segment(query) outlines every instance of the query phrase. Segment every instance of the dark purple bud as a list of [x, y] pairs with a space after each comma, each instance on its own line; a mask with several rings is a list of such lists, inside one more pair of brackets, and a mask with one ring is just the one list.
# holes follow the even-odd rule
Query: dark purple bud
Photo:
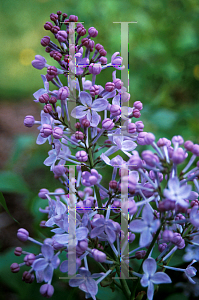
[[47, 189], [43, 188], [42, 190], [41, 188], [38, 194], [38, 196], [42, 199], [47, 199], [46, 193], [47, 195], [49, 192]]
[[187, 140], [184, 144], [185, 149], [189, 151], [192, 151], [194, 144], [193, 142], [188, 140], [188, 142]]
[[143, 109], [143, 105], [141, 101], [135, 101], [133, 105], [133, 107], [134, 107], [139, 110], [142, 110]]
[[59, 42], [62, 43], [60, 42], [65, 42], [67, 38], [67, 32], [63, 30], [59, 30], [57, 33], [56, 37]]
[[171, 159], [173, 155], [174, 150], [173, 147], [169, 146], [168, 149], [169, 158]]
[[170, 210], [174, 210], [175, 206], [175, 202], [168, 199], [164, 199], [166, 200], [159, 202], [158, 209], [160, 212], [168, 211]]
[[84, 138], [84, 134], [80, 131], [76, 131], [75, 134], [75, 138], [78, 140], [83, 140]]
[[59, 90], [57, 95], [58, 99], [62, 100], [66, 100], [68, 98], [69, 94], [69, 90], [67, 86], [63, 86], [65, 87], [61, 87]]
[[56, 127], [54, 128], [52, 133], [54, 138], [57, 139], [61, 139], [63, 135], [63, 129], [59, 127]]
[[107, 82], [105, 85], [105, 90], [109, 92], [112, 92], [115, 88], [115, 84], [112, 82]]
[[54, 66], [49, 66], [47, 69], [47, 74], [55, 76], [57, 75], [57, 68]]
[[49, 95], [45, 93], [46, 94], [41, 95], [39, 98], [39, 102], [42, 103], [46, 103], [47, 104], [49, 100]]
[[139, 121], [135, 122], [136, 127], [136, 131], [139, 132], [143, 132], [144, 125], [142, 121]]
[[166, 249], [167, 245], [166, 243], [163, 243], [158, 245], [158, 249], [161, 253], [162, 252]]
[[136, 125], [133, 123], [128, 123], [127, 125], [127, 129], [128, 133], [132, 134], [136, 132]]
[[77, 32], [80, 36], [84, 36], [86, 33], [86, 29], [82, 26], [77, 28]]
[[135, 257], [138, 259], [143, 259], [145, 257], [146, 253], [146, 251], [144, 250], [139, 250], [141, 251], [137, 251], [135, 254]]
[[101, 263], [104, 262], [105, 262], [106, 258], [106, 254], [96, 249], [92, 249], [92, 253], [93, 257], [96, 261]]
[[146, 144], [146, 145], [150, 145], [155, 141], [155, 137], [154, 134], [150, 133], [147, 133], [145, 137], [144, 136], [144, 140]]
[[54, 293], [54, 289], [52, 285], [50, 284], [45, 284], [40, 287], [40, 292], [43, 297], [47, 297], [48, 298], [52, 297], [52, 296]]
[[43, 220], [41, 221], [39, 226], [42, 228], [47, 228], [46, 224], [45, 226], [46, 222], [47, 221]]
[[78, 17], [74, 15], [70, 15], [69, 18], [69, 22], [77, 22], [78, 21]]
[[31, 272], [25, 271], [22, 276], [22, 281], [25, 281], [27, 283], [32, 283], [34, 280], [34, 274], [29, 273]]
[[65, 167], [62, 165], [57, 165], [55, 166], [54, 166], [53, 170], [54, 176], [55, 174], [58, 178], [59, 177], [63, 176], [66, 172], [66, 167]]
[[134, 109], [132, 114], [133, 114], [134, 119], [135, 118], [139, 118], [141, 115], [140, 111], [138, 109]]
[[66, 19], [67, 18], [67, 14], [65, 13], [62, 14], [63, 19]]
[[76, 124], [75, 122], [75, 127], [76, 129], [80, 129], [81, 127], [81, 125], [78, 121]]
[[92, 27], [91, 26], [88, 30], [89, 35], [94, 38], [95, 37], [98, 35], [98, 30], [97, 32], [96, 28]]
[[194, 145], [191, 151], [194, 155], [199, 156], [199, 145], [198, 144], [194, 144]]
[[51, 14], [50, 15], [50, 19], [55, 22], [57, 19], [58, 21], [58, 15], [53, 13]]
[[164, 230], [162, 234], [162, 239], [166, 242], [170, 242], [173, 238], [173, 231], [169, 230]]
[[83, 127], [87, 128], [90, 127], [90, 121], [86, 119], [83, 119], [81, 122]]
[[32, 253], [29, 254], [24, 257], [24, 261], [27, 266], [31, 266], [35, 260], [35, 255]]
[[53, 57], [56, 61], [60, 61], [62, 57], [62, 54], [60, 52], [56, 51], [53, 53]]
[[100, 73], [102, 69], [101, 64], [97, 63], [98, 64], [92, 63], [90, 64], [88, 69], [91, 74], [96, 75], [100, 74]]
[[99, 54], [102, 56], [106, 56], [107, 55], [107, 51], [103, 48], [102, 47], [99, 51]]
[[117, 181], [113, 180], [112, 179], [109, 183], [109, 187], [114, 190], [117, 188]]
[[113, 121], [111, 119], [107, 118], [103, 120], [102, 123], [102, 128], [106, 130], [111, 130], [115, 125]]
[[[153, 170], [150, 170], [149, 175], [149, 176], [154, 182], [157, 178]], [[163, 178], [163, 174], [159, 172], [158, 171], [158, 175], [157, 173], [160, 182], [162, 182]]]
[[54, 75], [52, 75], [46, 74], [46, 80], [49, 81], [50, 81], [54, 79]]
[[25, 242], [23, 241], [27, 241], [29, 236], [29, 232], [25, 229], [24, 228], [20, 228], [17, 233], [17, 236], [19, 240]]
[[27, 127], [32, 127], [34, 124], [35, 120], [33, 116], [29, 115], [27, 115], [24, 120], [24, 125]]
[[51, 52], [51, 49], [48, 45], [45, 49], [46, 52], [49, 53]]
[[45, 113], [50, 113], [52, 111], [52, 107], [51, 104], [46, 104], [43, 109]]
[[41, 40], [41, 45], [45, 47], [49, 45], [50, 41], [50, 37], [48, 36], [44, 36]]
[[14, 253], [16, 256], [21, 256], [22, 252], [22, 248], [20, 247], [16, 247]]
[[60, 15], [62, 15], [62, 12], [61, 11], [57, 11], [58, 18]]
[[95, 49], [99, 51], [99, 50], [105, 48], [100, 44], [99, 43], [95, 45]]
[[100, 57], [99, 61], [102, 65], [106, 65], [107, 63], [107, 58], [103, 56], [101, 57]]
[[115, 84], [115, 88], [120, 89], [122, 88], [123, 84], [123, 82], [118, 78], [117, 78], [112, 82]]
[[20, 268], [19, 264], [17, 263], [13, 263], [10, 267], [12, 273], [16, 273], [19, 272]]
[[96, 97], [94, 96], [99, 94], [99, 86], [97, 85], [93, 85], [95, 86], [91, 86], [89, 90], [92, 97]]
[[81, 41], [82, 45], [86, 47], [87, 47], [89, 43], [89, 39], [87, 38], [83, 38]]
[[57, 102], [57, 98], [55, 96], [51, 96], [50, 100], [49, 98], [49, 103], [54, 104]]
[[81, 162], [86, 162], [88, 160], [88, 156], [86, 152], [82, 150], [83, 151], [78, 151], [75, 156], [76, 156], [77, 160]]
[[47, 30], [51, 30], [51, 29], [53, 26], [54, 25], [50, 22], [46, 22], [44, 25], [44, 28]]

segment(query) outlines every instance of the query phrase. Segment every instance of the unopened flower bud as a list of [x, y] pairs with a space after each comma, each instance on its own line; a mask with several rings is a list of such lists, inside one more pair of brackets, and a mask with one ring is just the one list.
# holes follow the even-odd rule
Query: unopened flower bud
[[50, 37], [48, 36], [44, 36], [41, 40], [41, 45], [45, 47], [49, 45], [50, 41]]
[[24, 262], [25, 262], [27, 266], [31, 266], [35, 260], [35, 255], [32, 253], [29, 254], [24, 257]]
[[10, 267], [12, 273], [16, 273], [19, 272], [20, 268], [19, 264], [17, 263], [13, 263]]
[[88, 156], [86, 152], [84, 151], [78, 151], [75, 156], [76, 156], [77, 160], [81, 162], [86, 162], [88, 160]]
[[117, 181], [113, 180], [112, 180], [109, 182], [109, 186], [110, 188], [115, 190], [117, 187]]
[[100, 74], [100, 73], [102, 69], [101, 64], [98, 63], [94, 64], [96, 63], [91, 63], [89, 66], [88, 70], [90, 71], [88, 72], [94, 75], [96, 75]]
[[123, 82], [118, 78], [117, 78], [112, 82], [115, 84], [115, 88], [120, 89], [122, 88], [123, 84]]
[[51, 104], [46, 104], [43, 109], [45, 113], [50, 113], [52, 111], [52, 107]]
[[111, 119], [107, 118], [103, 120], [102, 123], [102, 128], [106, 130], [111, 130], [115, 125], [113, 121]]
[[63, 135], [63, 129], [59, 127], [56, 127], [54, 128], [52, 133], [54, 138], [57, 139], [61, 139]]
[[54, 293], [54, 289], [52, 285], [50, 284], [45, 284], [40, 287], [40, 292], [42, 296], [48, 298], [52, 297], [52, 296]]
[[25, 242], [23, 241], [27, 241], [29, 236], [29, 232], [25, 229], [24, 228], [20, 228], [17, 233], [17, 236], [19, 240]]
[[184, 144], [185, 149], [189, 151], [192, 151], [194, 144], [193, 142], [188, 140], [188, 142], [187, 140]]
[[63, 100], [67, 99], [69, 95], [69, 90], [67, 86], [63, 86], [65, 87], [61, 87], [58, 92], [57, 97], [58, 95], [58, 99]]
[[146, 251], [144, 250], [139, 250], [141, 251], [137, 251], [135, 254], [135, 257], [138, 259], [143, 259], [145, 257], [146, 253]]
[[98, 32], [94, 27], [90, 27], [88, 30], [89, 35], [94, 38], [95, 37], [98, 35]]
[[16, 256], [21, 256], [22, 252], [22, 248], [20, 247], [16, 247], [14, 253]]
[[93, 257], [96, 261], [101, 263], [104, 262], [105, 262], [106, 258], [106, 254], [96, 249], [92, 249], [92, 253]]
[[110, 113], [114, 116], [117, 116], [121, 114], [121, 107], [118, 105], [111, 105], [110, 109]]
[[115, 84], [112, 82], [107, 82], [105, 85], [105, 90], [109, 92], [112, 92], [115, 88]]
[[34, 274], [29, 273], [31, 272], [25, 271], [24, 272], [22, 276], [22, 281], [25, 281], [27, 283], [32, 283], [33, 282], [35, 277], [34, 278]]
[[47, 199], [46, 193], [47, 195], [49, 192], [47, 189], [43, 188], [42, 190], [41, 188], [38, 194], [38, 196], [42, 199]]
[[83, 140], [84, 138], [84, 134], [80, 131], [76, 131], [75, 134], [75, 138], [78, 140]]
[[143, 109], [143, 105], [141, 101], [135, 101], [133, 105], [133, 107], [139, 110], [142, 110]]
[[27, 115], [24, 120], [24, 125], [27, 127], [32, 127], [34, 124], [35, 120], [33, 116], [29, 115]]

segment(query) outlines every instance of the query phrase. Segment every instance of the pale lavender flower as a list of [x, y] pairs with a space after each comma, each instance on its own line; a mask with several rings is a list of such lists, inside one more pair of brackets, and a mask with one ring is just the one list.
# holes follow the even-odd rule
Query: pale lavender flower
[[117, 239], [116, 238], [115, 228], [111, 220], [107, 220], [102, 218], [99, 218], [93, 222], [94, 229], [92, 229], [90, 236], [91, 238], [95, 238], [95, 237], [99, 236], [105, 232], [106, 234], [106, 236], [111, 243], [115, 243], [113, 242]]
[[156, 232], [160, 225], [160, 220], [156, 219], [157, 220], [154, 220], [154, 216], [150, 204], [147, 203], [143, 209], [142, 216], [142, 220], [138, 219], [137, 220], [133, 220], [129, 225], [129, 228], [131, 231], [141, 233], [139, 243], [141, 247], [147, 246], [151, 241], [152, 239], [152, 233]]
[[192, 189], [191, 185], [186, 185], [186, 184], [181, 186], [180, 183], [179, 179], [176, 177], [172, 177], [174, 178], [169, 179], [168, 184], [168, 189], [164, 189], [163, 193], [165, 198], [172, 200], [170, 201], [175, 201], [176, 205], [178, 202], [181, 206], [186, 207], [188, 206], [188, 203], [184, 200], [188, 198], [190, 194]]
[[48, 95], [49, 91], [49, 82], [47, 80], [45, 75], [41, 75], [43, 81], [44, 87], [45, 88], [42, 88], [35, 92], [33, 95], [34, 96], [36, 100], [33, 101], [38, 102], [39, 102], [39, 97], [44, 94], [47, 93]]
[[144, 274], [140, 282], [143, 287], [148, 287], [147, 292], [147, 296], [149, 300], [151, 300], [153, 299], [154, 291], [154, 284], [158, 284], [171, 283], [171, 281], [170, 277], [166, 274], [162, 272], [156, 272], [157, 268], [157, 266], [155, 261], [156, 260], [151, 257], [145, 260], [143, 264], [143, 268]]
[[[94, 278], [98, 278], [102, 276], [102, 274], [96, 273], [95, 273], [91, 275], [90, 271], [83, 267], [79, 269], [79, 274], [77, 274], [75, 278], [70, 279], [69, 284], [72, 287], [78, 287], [85, 292], [89, 294], [95, 300], [96, 300], [95, 294], [96, 295], [98, 291], [98, 287], [97, 283], [94, 279]], [[89, 296], [88, 294], [87, 296]]]
[[56, 234], [54, 237], [55, 241], [59, 243], [60, 244], [65, 245], [69, 243], [70, 240], [72, 245], [72, 243], [77, 245], [78, 241], [80, 241], [86, 238], [88, 234], [88, 228], [84, 227], [80, 227], [76, 229], [76, 235], [70, 234]]
[[60, 262], [60, 261], [57, 254], [55, 256], [54, 253], [53, 247], [48, 244], [43, 244], [41, 247], [41, 251], [44, 258], [39, 258], [34, 261], [32, 267], [36, 272], [39, 272], [38, 275], [43, 278], [45, 282], [48, 282], [52, 280], [53, 272], [53, 270], [57, 268]]
[[112, 56], [111, 59], [111, 63], [114, 68], [118, 70], [122, 70], [126, 67], [124, 66], [125, 65], [121, 66], [123, 61], [123, 58], [120, 56], [119, 55], [120, 53], [119, 52], [115, 52]]
[[71, 113], [71, 116], [79, 119], [85, 117], [83, 116], [87, 116], [88, 121], [89, 120], [92, 127], [96, 127], [99, 123], [100, 118], [97, 112], [105, 110], [108, 104], [107, 100], [102, 98], [93, 101], [93, 104], [92, 102], [92, 98], [89, 93], [82, 91], [84, 92], [80, 92], [80, 100], [83, 105], [82, 106], [78, 106], [73, 109]]
[[193, 206], [190, 212], [190, 216], [189, 220], [192, 224], [194, 227], [198, 228], [199, 226], [199, 215], [198, 206], [196, 205], [194, 206]]
[[77, 76], [82, 74], [84, 71], [83, 67], [84, 68], [87, 67], [89, 64], [89, 59], [85, 57], [86, 58], [82, 58], [82, 53], [76, 53], [74, 57], [74, 60], [69, 63], [70, 70], [75, 74], [77, 75]]

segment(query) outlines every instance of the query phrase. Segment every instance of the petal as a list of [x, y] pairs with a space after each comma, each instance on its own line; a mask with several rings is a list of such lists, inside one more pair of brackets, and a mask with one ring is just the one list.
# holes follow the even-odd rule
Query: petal
[[142, 216], [143, 219], [146, 224], [151, 225], [153, 222], [154, 217], [152, 209], [150, 205], [151, 204], [146, 203], [143, 209]]
[[150, 281], [148, 286], [147, 293], [148, 300], [153, 300], [154, 290], [154, 286], [152, 282]]
[[115, 231], [114, 231], [109, 227], [105, 227], [105, 231], [108, 237], [108, 239], [111, 243], [115, 243], [114, 242], [116, 239], [116, 235]]
[[36, 144], [40, 145], [45, 143], [47, 139], [47, 138], [42, 137], [40, 133], [39, 134], [37, 138], [36, 143]]
[[63, 273], [68, 272], [68, 260], [66, 260], [62, 262], [60, 266], [60, 271]]
[[81, 277], [83, 276], [79, 275], [81, 274], [77, 274], [76, 276], [77, 277], [69, 280], [69, 285], [72, 287], [76, 287], [85, 282], [85, 279]]
[[45, 226], [50, 227], [51, 227], [55, 224], [54, 219], [54, 217], [52, 217], [46, 221]]
[[151, 242], [152, 238], [152, 236], [149, 228], [148, 227], [144, 229], [146, 230], [143, 230], [140, 236], [140, 239], [139, 244], [141, 247], [145, 247], [146, 246]]
[[134, 142], [130, 140], [126, 140], [122, 142], [122, 150], [127, 151], [133, 151], [137, 146], [138, 145]]
[[52, 259], [53, 255], [54, 257], [54, 252], [53, 247], [48, 244], [43, 244], [41, 247], [41, 251], [43, 255], [46, 259]]
[[86, 115], [87, 115], [86, 107], [84, 106], [78, 106], [74, 108], [71, 112], [71, 116], [75, 118], [79, 118], [77, 119], [84, 117]]
[[104, 229], [104, 227], [97, 227], [93, 229], [92, 230], [90, 234], [90, 237], [92, 238], [96, 238], [94, 237], [101, 235], [99, 234], [103, 233]]
[[110, 160], [103, 152], [100, 157], [107, 165], [110, 165]]
[[149, 276], [145, 274], [144, 274], [141, 279], [140, 282], [143, 287], [147, 287], [149, 284]]
[[115, 105], [121, 106], [120, 105], [120, 94], [116, 95], [113, 99], [112, 104]]
[[92, 112], [90, 120], [89, 119], [91, 127], [97, 127], [97, 126], [99, 123], [99, 116], [97, 112], [93, 110], [92, 111]]
[[190, 185], [182, 185], [184, 186], [180, 187], [180, 191], [179, 195], [184, 199], [188, 198], [191, 192], [192, 188], [192, 186]]
[[145, 273], [150, 276], [154, 275], [156, 271], [157, 267], [157, 265], [154, 259], [150, 257], [151, 258], [147, 258], [144, 262], [143, 265], [142, 269], [143, 268], [144, 273]]
[[80, 91], [80, 99], [81, 103], [85, 106], [91, 106], [92, 104], [92, 97], [86, 92], [82, 91], [81, 93]]
[[168, 184], [169, 189], [174, 191], [179, 189], [179, 181], [177, 177], [172, 177], [174, 178], [169, 179]]
[[133, 220], [129, 225], [129, 229], [133, 232], [139, 232], [137, 233], [141, 232], [146, 229], [146, 225], [144, 221], [142, 220]]
[[58, 155], [55, 154], [51, 155], [47, 158], [46, 159], [44, 162], [44, 165], [49, 166], [51, 166], [54, 162], [55, 164], [56, 158], [57, 160], [57, 156]]
[[76, 236], [77, 240], [82, 240], [86, 238], [88, 234], [88, 228], [84, 227], [79, 227], [76, 231]]
[[98, 287], [96, 281], [93, 279], [89, 277], [88, 277], [85, 283], [87, 290], [91, 295], [96, 295], [98, 291]]
[[155, 284], [170, 283], [172, 282], [169, 276], [166, 274], [162, 272], [158, 272], [156, 273], [151, 277], [151, 281]]
[[57, 201], [56, 206], [56, 211], [58, 215], [64, 214], [66, 211], [66, 207], [61, 201]]
[[98, 111], [104, 111], [106, 108], [108, 104], [108, 101], [104, 99], [99, 99], [101, 100], [95, 100], [92, 105], [92, 107], [91, 105], [92, 110], [100, 112]]
[[105, 222], [106, 221], [102, 218], [98, 218], [98, 219], [93, 221], [93, 226], [99, 226], [97, 227], [102, 226], [103, 226]]
[[44, 273], [44, 281], [47, 282], [51, 280], [53, 275], [53, 268], [49, 265], [45, 268]]
[[48, 264], [44, 258], [39, 258], [41, 259], [36, 259], [34, 262], [32, 266], [35, 271], [39, 271], [45, 269]]
[[37, 101], [38, 99], [39, 101], [39, 97], [45, 93], [47, 91], [43, 88], [40, 89], [33, 94], [33, 95]]
[[56, 241], [61, 244], [63, 245], [68, 243], [69, 235], [70, 234], [62, 234], [60, 235], [58, 234], [54, 236], [55, 241]]

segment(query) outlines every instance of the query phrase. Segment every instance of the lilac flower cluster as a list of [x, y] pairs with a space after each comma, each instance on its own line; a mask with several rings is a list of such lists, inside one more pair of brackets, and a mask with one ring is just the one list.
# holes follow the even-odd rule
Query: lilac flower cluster
[[[125, 106], [131, 97], [120, 79], [116, 77], [116, 70], [123, 70], [122, 59], [117, 52], [112, 55], [111, 62], [107, 64], [106, 51], [101, 44], [96, 44], [93, 40], [99, 33], [94, 27], [89, 27], [87, 36], [85, 27], [78, 21], [78, 17], [71, 14], [67, 20], [67, 14], [59, 12], [50, 15], [51, 22], [46, 22], [44, 28], [52, 33], [59, 44], [54, 43], [48, 35], [41, 39], [41, 44], [60, 67], [47, 64], [46, 59], [37, 54], [32, 64], [36, 69], [46, 69], [45, 75], [41, 75], [45, 87], [34, 93], [35, 102], [40, 102], [42, 106], [40, 121], [36, 121], [32, 115], [25, 116], [24, 123], [28, 128], [38, 124], [39, 134], [36, 143], [40, 145], [48, 141], [52, 148], [43, 164], [48, 166], [63, 187], [51, 192], [44, 188], [40, 190], [39, 197], [48, 203], [45, 209], [39, 211], [47, 216], [47, 221], [42, 221], [40, 226], [51, 229], [50, 237], [41, 242], [30, 237], [27, 229], [19, 228], [17, 235], [20, 241], [30, 241], [39, 245], [41, 249], [38, 254], [28, 253], [18, 246], [15, 250], [15, 256], [24, 255], [24, 260], [21, 264], [13, 263], [10, 270], [16, 274], [24, 264], [31, 269], [23, 273], [22, 280], [28, 283], [33, 282], [35, 276], [38, 283], [44, 282], [39, 291], [44, 297], [51, 297], [54, 292], [52, 281], [54, 270], [58, 268], [69, 278], [69, 285], [80, 289], [85, 292], [85, 297], [96, 299], [99, 282], [103, 287], [103, 280], [110, 277], [110, 287], [116, 286], [122, 290], [127, 299], [135, 300], [139, 280], [143, 288], [147, 287], [147, 296], [149, 300], [153, 299], [155, 285], [172, 282], [170, 278], [165, 272], [165, 268], [184, 273], [192, 284], [197, 270], [191, 264], [199, 259], [197, 251], [199, 244], [197, 237], [199, 225], [199, 203], [198, 199], [199, 187], [198, 181], [199, 171], [199, 162], [192, 166], [199, 155], [199, 146], [190, 141], [185, 142], [181, 136], [174, 136], [171, 141], [162, 137], [156, 142], [153, 133], [144, 132], [144, 122], [133, 120], [140, 117], [143, 106], [140, 101], [134, 102], [132, 107]], [[184, 249], [187, 244], [191, 251], [185, 255], [185, 260], [193, 262], [185, 269], [176, 268], [167, 265], [176, 251]], [[112, 80], [103, 86], [98, 84], [96, 77], [108, 67], [113, 67]], [[102, 269], [101, 273], [90, 273], [92, 259]], [[142, 259], [141, 267], [135, 272], [134, 261]], [[102, 168], [107, 168], [106, 182], [100, 173]], [[138, 151], [134, 149], [142, 149], [138, 145], [151, 147], [151, 150]], [[154, 257], [154, 248], [158, 248], [159, 254]], [[139, 248], [135, 239], [136, 233], [139, 238]], [[85, 79], [91, 73], [92, 81]], [[64, 252], [66, 259], [62, 261]], [[162, 270], [156, 272], [158, 266]]]

